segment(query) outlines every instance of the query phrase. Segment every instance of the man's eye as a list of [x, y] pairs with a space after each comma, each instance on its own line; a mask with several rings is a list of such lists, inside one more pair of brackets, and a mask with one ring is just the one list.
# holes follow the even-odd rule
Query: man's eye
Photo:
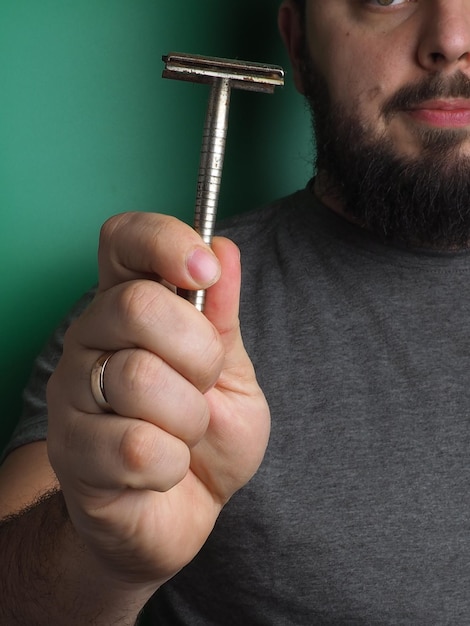
[[367, 3], [374, 6], [385, 7], [393, 6], [403, 4], [414, 1], [412, 0], [366, 0]]

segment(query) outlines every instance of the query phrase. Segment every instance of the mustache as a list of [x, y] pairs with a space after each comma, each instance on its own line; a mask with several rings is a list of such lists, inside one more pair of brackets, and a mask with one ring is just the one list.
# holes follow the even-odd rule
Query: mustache
[[450, 77], [443, 78], [439, 73], [425, 78], [418, 83], [405, 86], [400, 89], [386, 101], [382, 108], [382, 112], [386, 118], [398, 111], [418, 105], [425, 101], [446, 98], [463, 98], [470, 99], [470, 78], [461, 72], [458, 72]]

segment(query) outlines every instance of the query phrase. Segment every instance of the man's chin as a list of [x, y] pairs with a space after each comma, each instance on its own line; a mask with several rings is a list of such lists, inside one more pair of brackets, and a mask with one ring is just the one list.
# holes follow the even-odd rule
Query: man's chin
[[363, 136], [353, 124], [347, 131], [338, 133], [336, 141], [327, 145], [325, 150], [320, 150], [318, 157], [319, 167], [328, 174], [322, 178], [323, 196], [333, 209], [387, 240], [397, 240], [410, 246], [446, 249], [468, 247], [470, 230], [470, 157], [467, 144], [452, 144], [448, 141], [422, 149], [417, 157], [403, 156], [398, 154], [391, 141], [381, 140], [366, 143]]
[[405, 112], [401, 112], [392, 118], [381, 133], [380, 142], [386, 142], [398, 157], [406, 159], [418, 159], [427, 154], [448, 152], [448, 158], [452, 158], [470, 156], [470, 127], [441, 127], [420, 121]]
[[470, 129], [466, 127], [462, 128], [456, 128], [438, 127], [422, 124], [416, 124], [414, 128], [414, 135], [416, 147], [415, 157], [419, 157], [424, 152], [429, 154], [436, 153], [442, 155], [446, 151], [449, 158], [457, 158], [466, 156], [470, 156]]

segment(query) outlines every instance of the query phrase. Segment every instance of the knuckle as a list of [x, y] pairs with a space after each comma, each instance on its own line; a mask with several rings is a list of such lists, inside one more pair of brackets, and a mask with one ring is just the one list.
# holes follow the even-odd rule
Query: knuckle
[[192, 238], [194, 238], [195, 231], [187, 224], [181, 220], [173, 216], [164, 214], [152, 214], [152, 228], [149, 232], [150, 241], [155, 245], [157, 249], [162, 246], [162, 242], [174, 241], [177, 242], [183, 233], [193, 234]]
[[120, 228], [126, 216], [122, 215], [116, 215], [109, 218], [105, 221], [101, 227], [100, 231], [99, 240], [99, 247], [102, 249], [107, 249], [109, 246], [109, 242], [113, 239], [116, 232], [118, 228]]
[[173, 234], [175, 220], [176, 219], [170, 216], [160, 215], [154, 215], [154, 220], [152, 224], [152, 228], [149, 232], [149, 245], [154, 247], [157, 251], [161, 246], [161, 242], [172, 240], [170, 239]]
[[133, 329], [137, 331], [147, 328], [153, 324], [157, 318], [161, 317], [162, 312], [164, 305], [161, 286], [151, 281], [140, 280], [127, 283], [120, 292], [117, 303], [118, 315], [126, 324], [131, 324]]
[[149, 464], [150, 459], [153, 457], [155, 444], [154, 437], [149, 433], [150, 425], [137, 422], [126, 429], [121, 438], [119, 448], [119, 453], [124, 469], [129, 473], [134, 474], [139, 474], [145, 471]]
[[[205, 435], [210, 417], [210, 412], [206, 399], [192, 385], [190, 392], [186, 386], [179, 387], [180, 377], [173, 377], [172, 371], [163, 360], [152, 354], [139, 350], [130, 353], [122, 367], [117, 385], [132, 404], [137, 399], [141, 399], [150, 408], [152, 419], [157, 420], [168, 431], [181, 439], [191, 448]], [[168, 406], [176, 396], [180, 405], [180, 415], [185, 417], [174, 422], [166, 420], [161, 416], [161, 406]], [[157, 412], [154, 407], [160, 407]]]
[[138, 482], [140, 474], [148, 474], [151, 470], [158, 478], [155, 487], [158, 491], [166, 491], [170, 489], [183, 479], [189, 469], [190, 457], [189, 449], [183, 442], [172, 437], [149, 424], [137, 422], [125, 430], [120, 442], [119, 453], [123, 467], [128, 476], [128, 486], [133, 487], [135, 481]]
[[121, 389], [135, 397], [146, 395], [151, 391], [153, 396], [156, 387], [160, 386], [164, 373], [163, 362], [159, 359], [149, 353], [140, 350], [131, 352], [123, 364], [120, 374], [118, 383]]

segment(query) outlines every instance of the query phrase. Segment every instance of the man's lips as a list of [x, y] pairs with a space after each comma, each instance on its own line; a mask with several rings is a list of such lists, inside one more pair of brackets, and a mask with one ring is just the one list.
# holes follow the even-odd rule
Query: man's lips
[[453, 99], [449, 100], [435, 100], [422, 102], [406, 110], [407, 114], [417, 121], [432, 126], [442, 128], [462, 128], [470, 125], [470, 100], [466, 99]]

